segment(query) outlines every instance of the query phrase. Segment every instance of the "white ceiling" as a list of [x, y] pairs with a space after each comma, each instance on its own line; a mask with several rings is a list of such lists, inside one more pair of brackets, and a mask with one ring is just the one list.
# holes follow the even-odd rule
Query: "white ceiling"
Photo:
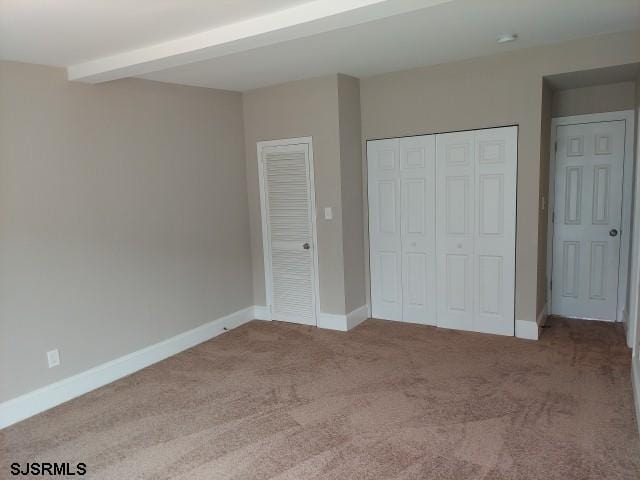
[[[640, 0], [317, 0], [311, 1], [277, 0], [0, 0], [0, 58], [70, 67], [70, 77], [94, 82], [127, 76], [135, 76], [160, 81], [241, 91], [291, 80], [339, 72], [361, 77], [392, 71], [482, 56], [508, 50], [558, 42], [610, 32], [638, 29], [640, 25]], [[503, 46], [494, 42], [498, 34], [512, 32], [520, 34], [517, 42]], [[241, 25], [243, 34], [238, 37], [236, 27]], [[203, 35], [192, 35], [207, 29]]]
[[[358, 77], [488, 55], [508, 50], [584, 37], [606, 32], [629, 30], [640, 27], [640, 2], [636, 0], [625, 1], [613, 0], [457, 0], [452, 2], [413, 12], [305, 38], [144, 75], [147, 79], [237, 90], [245, 90], [290, 80], [339, 72]], [[500, 45], [495, 42], [497, 35], [507, 32], [518, 32], [519, 40], [512, 44]]]
[[310, 0], [0, 0], [0, 58], [10, 60], [58, 66], [66, 66], [140, 47], [154, 44], [304, 3]]

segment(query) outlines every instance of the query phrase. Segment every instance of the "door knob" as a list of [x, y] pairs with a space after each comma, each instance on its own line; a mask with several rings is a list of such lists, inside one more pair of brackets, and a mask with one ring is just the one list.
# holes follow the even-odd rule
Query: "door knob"
[[610, 230], [609, 235], [612, 237], [614, 237], [618, 235], [618, 230], [614, 228]]
[[309, 250], [310, 249], [310, 245], [309, 243], [305, 243], [304, 242], [303, 247], [305, 250]]

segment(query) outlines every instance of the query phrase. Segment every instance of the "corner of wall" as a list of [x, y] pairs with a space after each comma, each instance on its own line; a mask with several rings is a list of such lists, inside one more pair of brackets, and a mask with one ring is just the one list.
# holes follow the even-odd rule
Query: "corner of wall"
[[[260, 141], [310, 136], [313, 140], [316, 203], [317, 211], [316, 223], [318, 240], [320, 307], [321, 313], [344, 316], [354, 309], [350, 307], [352, 278], [350, 244], [351, 233], [344, 231], [345, 226], [351, 225], [352, 212], [351, 191], [345, 186], [349, 172], [341, 162], [349, 156], [349, 132], [352, 124], [351, 117], [350, 89], [357, 79], [339, 74], [334, 74], [257, 89], [243, 93], [243, 111], [247, 184], [250, 212], [254, 304], [266, 305], [263, 258], [259, 184], [256, 151], [256, 142]], [[333, 220], [324, 219], [324, 210], [327, 206], [333, 209]], [[358, 106], [358, 129], [360, 111]], [[347, 198], [345, 209], [343, 197]], [[362, 249], [361, 238], [358, 249]], [[345, 105], [341, 108], [341, 98]]]
[[551, 114], [553, 95], [551, 88], [547, 81], [543, 78], [542, 83], [540, 122], [540, 165], [538, 207], [537, 277], [538, 275], [536, 298], [536, 317], [539, 321], [541, 315], [546, 311], [548, 301], [547, 294], [547, 287], [548, 283], [547, 272], [548, 229], [549, 190], [551, 142]]
[[338, 73], [339, 140], [340, 144], [340, 179], [342, 211], [342, 226], [345, 302], [345, 312], [351, 312], [362, 307], [366, 304], [365, 285], [365, 264], [363, 252], [364, 246], [363, 184], [361, 128], [360, 83], [359, 79]]

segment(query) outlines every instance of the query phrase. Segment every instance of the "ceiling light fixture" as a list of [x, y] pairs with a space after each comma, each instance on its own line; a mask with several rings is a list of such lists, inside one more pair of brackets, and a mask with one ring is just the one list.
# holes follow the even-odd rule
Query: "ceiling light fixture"
[[518, 34], [501, 34], [497, 39], [497, 43], [501, 44], [505, 43], [509, 43], [514, 41], [518, 38]]

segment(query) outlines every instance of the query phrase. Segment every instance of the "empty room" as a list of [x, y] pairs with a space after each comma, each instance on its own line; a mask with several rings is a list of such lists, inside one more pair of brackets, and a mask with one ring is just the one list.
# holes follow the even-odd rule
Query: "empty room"
[[0, 0], [0, 478], [47, 478], [219, 480], [431, 480], [638, 480], [640, 471], [640, 0]]

